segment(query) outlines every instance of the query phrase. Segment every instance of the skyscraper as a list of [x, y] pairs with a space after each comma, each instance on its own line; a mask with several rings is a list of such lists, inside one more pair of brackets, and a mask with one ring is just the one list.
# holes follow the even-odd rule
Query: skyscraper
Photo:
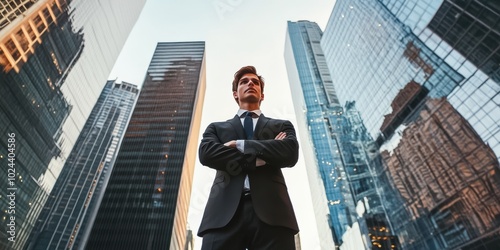
[[87, 249], [184, 249], [187, 229], [187, 215], [190, 197], [205, 89], [205, 42], [200, 42], [158, 43], [146, 75], [144, 83], [125, 135], [114, 167], [87, 244]]
[[113, 81], [108, 81], [80, 135], [39, 217], [29, 243], [31, 249], [58, 249], [62, 248], [69, 249], [77, 249], [90, 225], [97, 210], [100, 199], [115, 160], [120, 141], [124, 133], [138, 95], [138, 86], [127, 83], [117, 83]]
[[320, 42], [341, 104], [354, 102], [364, 125], [376, 143], [369, 147], [371, 164], [377, 175], [376, 185], [382, 196], [382, 202], [390, 220], [387, 229], [396, 235], [403, 249], [490, 249], [500, 244], [500, 224], [498, 218], [500, 214], [500, 176], [499, 169], [500, 147], [499, 127], [500, 119], [500, 83], [498, 79], [500, 51], [499, 27], [500, 7], [496, 1], [480, 0], [458, 1], [453, 0], [435, 1], [390, 1], [352, 1], [338, 0]]
[[[307, 21], [288, 22], [285, 56], [296, 112], [303, 141], [311, 141], [313, 149], [304, 148], [314, 205], [322, 249], [333, 249], [328, 244], [332, 237], [335, 245], [345, 249], [371, 249], [372, 245], [388, 246], [394, 249], [398, 246], [397, 241], [389, 232], [376, 230], [387, 227], [386, 215], [381, 205], [380, 197], [376, 189], [374, 176], [369, 163], [365, 148], [365, 144], [373, 141], [360, 121], [353, 102], [344, 108], [339, 103], [326, 63], [325, 57], [320, 45], [322, 32], [316, 23]], [[329, 213], [327, 219], [323, 210], [327, 205]], [[378, 240], [369, 240], [370, 235]], [[332, 235], [327, 238], [327, 232]], [[358, 212], [362, 208], [363, 213]]]
[[15, 248], [22, 249], [26, 243], [39, 214], [63, 167], [93, 107], [97, 100], [110, 71], [133, 25], [137, 19], [145, 1], [109, 1], [102, 3], [97, 1], [65, 0], [15, 1], [10, 0], [1, 2], [0, 26], [0, 108], [0, 173], [7, 178], [0, 182], [0, 220], [3, 226], [0, 232], [0, 248], [5, 249]]
[[[342, 188], [344, 180], [342, 180], [343, 171], [339, 171], [340, 154], [336, 143], [332, 143], [331, 137], [325, 138], [327, 134], [330, 135], [330, 128], [325, 119], [335, 120], [341, 109], [326, 66], [326, 62], [319, 43], [321, 38], [322, 32], [316, 23], [305, 21], [293, 22], [287, 21], [287, 33], [285, 45], [285, 60], [297, 117], [299, 133], [302, 141], [309, 141], [313, 144], [311, 149], [306, 143], [302, 148], [304, 154], [311, 192], [320, 241], [321, 249], [334, 249], [335, 244], [341, 237], [351, 219], [343, 201], [341, 206], [332, 206], [328, 203], [338, 203], [345, 198]], [[331, 179], [338, 180], [339, 185], [330, 184]], [[338, 171], [331, 173], [331, 165], [336, 166]], [[349, 205], [354, 205], [349, 196]]]

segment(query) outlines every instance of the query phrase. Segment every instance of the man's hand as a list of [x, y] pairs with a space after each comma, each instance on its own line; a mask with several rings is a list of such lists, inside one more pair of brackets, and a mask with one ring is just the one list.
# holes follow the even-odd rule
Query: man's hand
[[225, 146], [233, 148], [236, 148], [236, 140], [234, 140], [224, 143], [224, 147]]
[[285, 138], [286, 137], [286, 133], [284, 132], [280, 132], [275, 138], [275, 140], [281, 140]]

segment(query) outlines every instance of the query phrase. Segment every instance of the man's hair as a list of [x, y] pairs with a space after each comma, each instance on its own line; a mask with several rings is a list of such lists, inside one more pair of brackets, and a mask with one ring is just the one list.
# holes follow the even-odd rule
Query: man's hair
[[245, 66], [241, 68], [234, 74], [234, 78], [232, 84], [232, 91], [237, 91], [239, 80], [246, 74], [255, 74], [258, 78], [260, 82], [261, 92], [262, 93], [264, 93], [264, 87], [265, 83], [264, 82], [264, 78], [260, 75], [258, 75], [255, 67], [253, 66]]

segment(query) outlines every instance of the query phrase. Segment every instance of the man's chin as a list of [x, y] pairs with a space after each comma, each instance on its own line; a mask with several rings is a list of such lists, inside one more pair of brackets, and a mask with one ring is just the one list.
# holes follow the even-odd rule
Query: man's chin
[[260, 98], [259, 98], [256, 96], [248, 96], [244, 98], [242, 98], [241, 97], [240, 102], [253, 103], [258, 103], [260, 102]]

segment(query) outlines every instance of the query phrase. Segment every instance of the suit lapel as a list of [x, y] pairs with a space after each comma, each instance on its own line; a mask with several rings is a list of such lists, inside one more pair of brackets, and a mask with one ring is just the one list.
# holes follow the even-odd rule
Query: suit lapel
[[233, 119], [227, 121], [231, 124], [235, 131], [238, 137], [238, 139], [244, 139], [246, 138], [244, 129], [241, 123], [241, 121], [240, 119], [236, 114], [233, 118]]
[[270, 118], [265, 117], [263, 114], [261, 114], [256, 125], [256, 127], [254, 131], [254, 138], [259, 139], [263, 138], [262, 137], [263, 128], [264, 128], [270, 119]]

